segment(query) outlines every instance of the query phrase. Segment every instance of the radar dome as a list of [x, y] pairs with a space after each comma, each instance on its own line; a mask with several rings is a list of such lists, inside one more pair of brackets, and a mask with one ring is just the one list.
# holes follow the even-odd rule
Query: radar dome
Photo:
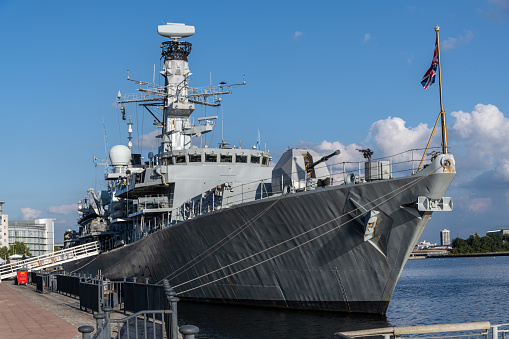
[[110, 160], [112, 165], [115, 166], [125, 166], [129, 165], [130, 160], [131, 156], [131, 152], [129, 148], [127, 146], [123, 145], [116, 145], [111, 148], [109, 154]]
[[191, 36], [195, 34], [195, 27], [179, 23], [168, 23], [165, 25], [158, 25], [158, 34], [162, 36], [174, 39], [178, 39]]

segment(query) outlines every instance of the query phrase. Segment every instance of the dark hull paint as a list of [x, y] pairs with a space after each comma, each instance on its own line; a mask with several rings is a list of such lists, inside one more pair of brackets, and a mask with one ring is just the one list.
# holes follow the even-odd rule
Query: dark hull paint
[[[111, 279], [136, 276], [140, 279], [147, 278], [156, 283], [167, 277], [181, 299], [207, 302], [360, 313], [385, 314], [397, 281], [411, 251], [431, 217], [431, 212], [419, 212], [413, 205], [418, 196], [443, 195], [454, 177], [454, 173], [431, 174], [416, 185], [412, 185], [400, 194], [375, 208], [382, 215], [376, 230], [376, 237], [369, 241], [364, 240], [363, 217], [352, 221], [356, 214], [353, 210], [408, 184], [418, 176], [372, 182], [349, 186], [336, 186], [248, 203], [194, 218], [157, 232], [137, 242], [100, 255], [87, 263], [74, 263], [66, 266], [67, 271], [96, 274], [98, 270]], [[260, 217], [244, 230], [210, 255], [195, 262], [192, 260], [261, 213]], [[230, 267], [224, 267], [320, 225], [322, 227], [256, 256]], [[182, 286], [180, 284], [220, 268], [217, 272]], [[173, 277], [173, 273], [188, 262], [194, 263], [179, 275]], [[291, 249], [295, 249], [259, 265], [258, 263]], [[221, 280], [189, 291], [186, 291], [217, 279]], [[308, 243], [302, 243], [320, 235], [324, 235]], [[245, 272], [234, 273], [249, 267]]]

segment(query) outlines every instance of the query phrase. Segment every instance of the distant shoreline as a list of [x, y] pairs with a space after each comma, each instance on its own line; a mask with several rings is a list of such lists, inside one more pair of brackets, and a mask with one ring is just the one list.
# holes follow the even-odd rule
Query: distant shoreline
[[419, 256], [409, 257], [409, 259], [419, 259], [440, 258], [448, 258], [469, 257], [478, 257], [499, 256], [509, 256], [509, 251], [504, 251], [502, 252], [497, 252], [479, 253], [457, 254], [432, 254], [425, 256]]

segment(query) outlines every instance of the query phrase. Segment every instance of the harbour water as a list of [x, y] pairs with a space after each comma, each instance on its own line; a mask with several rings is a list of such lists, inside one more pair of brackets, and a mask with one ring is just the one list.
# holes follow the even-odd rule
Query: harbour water
[[179, 324], [193, 324], [201, 328], [201, 338], [332, 338], [335, 332], [390, 326], [403, 326], [482, 321], [490, 321], [494, 324], [509, 323], [509, 314], [506, 309], [507, 298], [509, 294], [509, 257], [473, 257], [469, 258], [419, 259], [408, 261], [399, 280], [386, 317], [347, 315], [325, 312], [293, 311], [187, 303], [179, 302]]

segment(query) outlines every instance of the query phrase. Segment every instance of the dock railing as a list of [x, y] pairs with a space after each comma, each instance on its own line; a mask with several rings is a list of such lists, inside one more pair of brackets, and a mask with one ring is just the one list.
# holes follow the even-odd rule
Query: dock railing
[[[96, 329], [91, 326], [81, 326], [79, 330], [84, 338], [90, 339], [123, 338], [162, 338], [177, 339], [179, 330], [185, 339], [193, 339], [199, 330], [196, 326], [188, 325], [178, 327], [177, 318], [177, 304], [179, 299], [167, 280], [163, 280], [163, 284], [150, 284], [147, 277], [144, 282], [137, 282], [137, 277], [129, 278], [118, 281], [111, 281], [102, 276], [100, 271], [96, 276], [81, 274], [74, 274], [62, 273], [54, 274], [42, 271], [33, 271], [30, 276], [30, 282], [37, 285], [37, 290], [42, 293], [56, 292], [80, 299], [80, 310], [91, 311], [97, 323]], [[111, 318], [112, 311], [115, 317]]]
[[88, 257], [98, 255], [100, 250], [98, 241], [81, 245], [55, 252], [39, 256], [17, 261], [7, 264], [0, 265], [0, 279], [5, 279], [15, 277], [18, 270], [26, 270], [30, 272], [33, 270], [39, 270], [61, 265], [61, 264]]
[[[458, 323], [446, 324], [427, 325], [417, 326], [395, 327], [380, 328], [343, 332], [334, 333], [334, 339], [349, 339], [363, 337], [382, 337], [386, 339], [411, 338], [446, 339], [446, 338], [469, 339], [489, 338], [490, 328], [491, 330], [491, 339], [499, 339], [498, 335], [501, 331], [497, 328], [504, 325], [493, 325], [488, 321], [483, 322]], [[422, 336], [422, 334], [437, 334], [432, 336]]]
[[[136, 311], [122, 318], [116, 319], [111, 319], [111, 313], [114, 309], [108, 305], [101, 307], [102, 313], [93, 314], [96, 321], [96, 328], [94, 334], [94, 327], [88, 325], [79, 327], [79, 331], [84, 339], [137, 338], [162, 338], [177, 339], [179, 331], [185, 339], [194, 339], [199, 330], [196, 326], [186, 325], [178, 327], [177, 318], [177, 304], [180, 299], [175, 296], [176, 294], [170, 286], [168, 280], [164, 279], [162, 285], [148, 284], [148, 281], [144, 284], [133, 282], [123, 281], [124, 287], [124, 296], [125, 300], [124, 313], [126, 312], [126, 306], [130, 312], [136, 309], [143, 308], [143, 310]], [[162, 297], [159, 301], [157, 297]]]

